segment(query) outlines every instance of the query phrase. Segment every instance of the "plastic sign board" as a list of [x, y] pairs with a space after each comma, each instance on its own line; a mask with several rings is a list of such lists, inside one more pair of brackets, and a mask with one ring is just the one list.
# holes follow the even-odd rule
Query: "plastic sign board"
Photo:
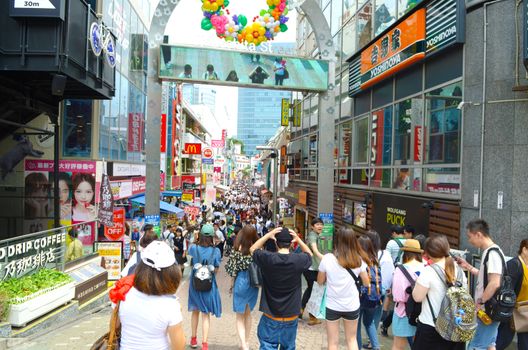
[[296, 127], [300, 127], [301, 125], [301, 120], [302, 104], [300, 99], [296, 99], [294, 100], [293, 113], [293, 126]]
[[8, 0], [10, 4], [9, 11], [9, 15], [12, 17], [31, 17], [54, 18], [59, 18], [64, 20], [65, 12], [65, 4], [66, 0]]
[[225, 146], [225, 141], [223, 140], [211, 140], [211, 147], [216, 148], [224, 148]]
[[283, 55], [258, 53], [259, 59], [255, 61], [254, 56], [251, 52], [243, 51], [167, 45], [160, 45], [159, 78], [194, 83], [272, 89], [295, 91], [326, 91], [328, 87], [328, 61], [285, 56]]
[[202, 157], [207, 159], [211, 159], [213, 156], [213, 150], [209, 147], [205, 147], [202, 152]]
[[114, 223], [113, 227], [104, 227], [104, 233], [105, 237], [112, 241], [118, 241], [124, 236], [125, 232], [125, 209], [122, 207], [114, 209], [113, 221]]
[[281, 101], [281, 126], [288, 126], [289, 124], [290, 104], [290, 103], [289, 99], [283, 98]]
[[185, 143], [183, 151], [184, 154], [193, 155], [201, 155], [202, 151], [201, 150], [201, 144], [199, 143]]

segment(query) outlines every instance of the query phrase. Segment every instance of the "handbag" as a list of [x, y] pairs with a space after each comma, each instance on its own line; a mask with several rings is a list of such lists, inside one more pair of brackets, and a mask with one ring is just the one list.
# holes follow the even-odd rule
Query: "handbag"
[[118, 302], [112, 313], [109, 332], [106, 333], [94, 342], [90, 350], [119, 350], [120, 348], [121, 328], [121, 324], [119, 318], [119, 308], [120, 302]]
[[248, 271], [249, 275], [250, 285], [253, 287], [261, 287], [262, 285], [262, 274], [259, 266], [253, 261], [249, 266]]
[[305, 309], [310, 314], [319, 319], [326, 319], [326, 285], [319, 285], [316, 281], [313, 286], [311, 295]]
[[517, 303], [516, 307], [513, 312], [513, 324], [515, 331], [519, 333], [523, 333], [528, 332], [528, 301], [523, 301]]

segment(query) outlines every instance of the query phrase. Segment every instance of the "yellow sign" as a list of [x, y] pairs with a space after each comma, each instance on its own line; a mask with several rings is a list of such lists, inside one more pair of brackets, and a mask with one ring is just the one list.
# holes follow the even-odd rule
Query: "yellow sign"
[[193, 200], [193, 194], [191, 193], [183, 193], [182, 196], [182, 201], [187, 202], [192, 202]]
[[288, 126], [289, 124], [290, 107], [290, 103], [289, 99], [284, 98], [283, 100], [282, 98], [281, 111], [281, 126]]
[[301, 125], [301, 114], [302, 106], [301, 101], [300, 99], [296, 99], [295, 101], [294, 99], [293, 115], [294, 119], [293, 120], [293, 126], [296, 127], [300, 127]]

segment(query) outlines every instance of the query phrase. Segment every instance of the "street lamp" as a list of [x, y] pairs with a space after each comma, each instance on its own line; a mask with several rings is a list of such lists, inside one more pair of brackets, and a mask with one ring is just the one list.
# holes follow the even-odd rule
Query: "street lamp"
[[277, 158], [278, 154], [278, 150], [274, 147], [270, 146], [256, 146], [256, 150], [263, 151], [267, 150], [268, 151], [272, 151], [273, 153], [272, 152], [270, 156], [274, 161], [274, 167], [273, 190], [273, 222], [276, 228], [277, 226], [277, 195], [278, 187], [278, 162]]

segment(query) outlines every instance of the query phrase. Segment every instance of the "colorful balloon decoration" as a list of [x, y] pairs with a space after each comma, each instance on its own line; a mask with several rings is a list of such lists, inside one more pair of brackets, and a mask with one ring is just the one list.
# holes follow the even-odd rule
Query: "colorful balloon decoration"
[[289, 19], [286, 15], [288, 14], [287, 4], [287, 0], [266, 0], [269, 9], [262, 9], [259, 15], [254, 17], [252, 23], [248, 23], [247, 17], [243, 15], [231, 15], [227, 8], [229, 4], [229, 0], [201, 0], [202, 4], [202, 9], [204, 17], [201, 22], [201, 28], [204, 30], [215, 30], [217, 37], [229, 42], [235, 41], [242, 43], [253, 44], [257, 46], [264, 42], [274, 39], [278, 33], [287, 31], [288, 28], [286, 24]]

